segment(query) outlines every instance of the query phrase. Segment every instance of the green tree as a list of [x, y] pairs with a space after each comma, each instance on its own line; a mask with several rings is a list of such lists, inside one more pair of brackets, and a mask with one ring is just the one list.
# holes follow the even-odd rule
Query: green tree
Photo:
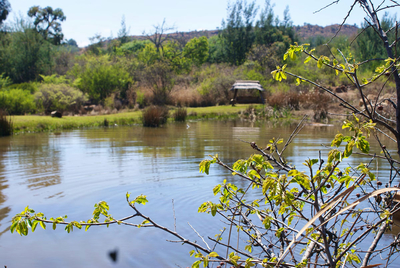
[[0, 0], [0, 25], [2, 25], [3, 21], [5, 21], [7, 17], [11, 10], [11, 6], [8, 0]]
[[292, 23], [289, 12], [289, 8], [288, 5], [284, 11], [283, 21], [279, 21], [279, 20], [274, 14], [273, 9], [274, 5], [271, 5], [270, 0], [266, 0], [264, 8], [260, 14], [260, 18], [257, 22], [254, 29], [255, 33], [255, 43], [259, 45], [264, 45], [269, 46], [277, 42], [284, 44], [286, 50], [291, 44], [296, 41]]
[[45, 41], [41, 35], [37, 33], [33, 25], [29, 22], [23, 19], [18, 19], [11, 28], [11, 32], [3, 37], [0, 41], [0, 58], [2, 63], [0, 67], [0, 73], [4, 73], [13, 80], [14, 83], [26, 82], [38, 79], [40, 74], [48, 74], [53, 66], [52, 57], [52, 48], [50, 43]]
[[66, 17], [63, 12], [62, 9], [58, 8], [54, 10], [50, 6], [43, 8], [36, 6], [32, 6], [28, 12], [28, 16], [34, 19], [34, 24], [37, 31], [42, 35], [45, 40], [49, 40], [56, 45], [60, 44], [63, 39], [63, 35], [60, 21], [61, 22], [65, 21]]
[[207, 59], [209, 55], [209, 46], [207, 38], [204, 36], [197, 38], [196, 37], [190, 40], [185, 46], [183, 50], [183, 56], [189, 59], [197, 66], [201, 66]]
[[254, 1], [248, 4], [246, 1], [241, 0], [237, 0], [234, 4], [228, 3], [228, 15], [227, 20], [222, 22], [222, 30], [220, 36], [223, 40], [224, 44], [226, 61], [232, 64], [239, 65], [244, 63], [246, 56], [254, 41], [255, 37], [253, 29], [254, 18], [257, 12], [257, 8]]
[[144, 49], [146, 45], [150, 43], [148, 40], [134, 40], [123, 44], [119, 47], [117, 47], [115, 52], [116, 54], [121, 56], [123, 55], [136, 54], [143, 50]]
[[220, 63], [225, 61], [225, 55], [224, 44], [223, 40], [221, 36], [213, 36], [208, 39], [209, 45], [209, 56], [207, 62], [212, 63]]
[[[362, 61], [373, 59], [381, 59], [387, 57], [387, 52], [385, 48], [381, 44], [382, 40], [376, 33], [376, 27], [371, 26], [371, 22], [367, 21], [362, 24], [362, 29], [360, 29], [358, 38], [356, 40], [357, 46], [356, 51], [356, 55], [359, 60]], [[396, 17], [390, 17], [389, 13], [385, 13], [380, 20], [381, 30], [387, 33], [387, 37], [389, 42], [394, 42], [397, 37], [395, 33], [392, 29], [396, 26]], [[369, 69], [373, 70], [379, 65], [380, 65], [379, 61], [375, 61], [375, 62], [369, 65]], [[395, 53], [396, 47], [398, 56], [400, 53], [400, 46], [393, 46], [392, 48]]]
[[90, 55], [82, 56], [83, 65], [75, 64], [74, 68], [70, 72], [76, 79], [74, 83], [82, 92], [87, 93], [90, 99], [96, 102], [102, 102], [112, 93], [117, 91], [122, 92], [127, 91], [132, 81], [132, 79], [127, 71], [117, 62], [113, 62], [108, 55], [99, 56], [95, 57]]
[[145, 48], [139, 53], [138, 58], [142, 66], [141, 80], [151, 88], [153, 92], [153, 104], [162, 105], [166, 103], [175, 83], [175, 78], [177, 74], [187, 71], [190, 67], [189, 63], [185, 57], [183, 57], [182, 53], [179, 49], [179, 44], [170, 41], [163, 45], [163, 49], [158, 50], [154, 44], [146, 44]]
[[126, 16], [123, 16], [121, 22], [121, 28], [118, 33], [118, 38], [120, 42], [121, 45], [126, 43], [130, 40], [129, 36], [130, 28], [128, 29], [126, 28], [125, 17]]
[[70, 38], [72, 39], [67, 39], [65, 42], [65, 44], [70, 45], [68, 46], [78, 47], [78, 44], [77, 43], [74, 39]]

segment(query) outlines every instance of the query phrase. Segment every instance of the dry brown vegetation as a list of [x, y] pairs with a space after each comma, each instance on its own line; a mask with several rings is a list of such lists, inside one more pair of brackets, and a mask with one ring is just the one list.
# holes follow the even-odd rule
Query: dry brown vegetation
[[168, 118], [169, 114], [168, 108], [164, 106], [151, 106], [142, 111], [142, 118], [143, 126], [148, 127], [157, 127], [161, 125], [166, 123]]
[[0, 111], [0, 137], [3, 136], [10, 136], [13, 132], [13, 124], [11, 118], [12, 117], [7, 118], [7, 114], [5, 111], [1, 110]]

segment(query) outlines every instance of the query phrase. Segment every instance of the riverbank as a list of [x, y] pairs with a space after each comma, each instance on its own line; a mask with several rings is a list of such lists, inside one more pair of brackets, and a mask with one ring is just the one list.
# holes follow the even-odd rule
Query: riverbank
[[[124, 126], [128, 125], [141, 124], [142, 111], [131, 111], [122, 113], [98, 115], [76, 116], [64, 116], [61, 118], [53, 118], [49, 116], [28, 115], [12, 116], [14, 134], [38, 132], [51, 132], [55, 131], [75, 129], [96, 127], [109, 126]], [[201, 107], [195, 108], [187, 108], [187, 120], [218, 119], [238, 118], [240, 114], [245, 114], [254, 107], [258, 109], [264, 107], [261, 105], [255, 106], [243, 104], [240, 104], [235, 106], [228, 105], [224, 106]], [[170, 111], [171, 118], [168, 120], [173, 120], [172, 115], [175, 109], [174, 107]]]

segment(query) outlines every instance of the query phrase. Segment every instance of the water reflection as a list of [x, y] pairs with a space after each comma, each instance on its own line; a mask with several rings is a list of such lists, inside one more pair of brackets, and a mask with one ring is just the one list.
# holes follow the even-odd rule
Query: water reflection
[[20, 183], [25, 184], [30, 188], [35, 189], [40, 189], [61, 183], [60, 170], [61, 153], [59, 149], [59, 140], [60, 136], [56, 135], [52, 135], [50, 139], [47, 135], [29, 135], [29, 139], [21, 136], [13, 138], [12, 146], [10, 151], [12, 156], [17, 156], [11, 158], [12, 164], [10, 172], [15, 169], [17, 169], [21, 180]]
[[1, 142], [0, 143], [0, 229], [0, 236], [5, 232], [9, 230], [8, 225], [3, 222], [4, 219], [9, 216], [9, 214], [11, 210], [9, 206], [4, 206], [4, 204], [7, 198], [4, 192], [4, 190], [8, 188], [7, 180], [5, 175], [4, 173], [6, 165], [6, 155], [9, 150], [10, 146], [10, 138], [0, 138]]

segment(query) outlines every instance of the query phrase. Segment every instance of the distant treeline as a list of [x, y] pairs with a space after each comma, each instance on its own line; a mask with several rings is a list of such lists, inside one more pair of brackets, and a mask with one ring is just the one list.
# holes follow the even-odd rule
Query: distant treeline
[[[299, 42], [289, 14], [289, 8], [285, 9], [282, 20], [278, 19], [269, 0], [260, 8], [255, 3], [238, 0], [228, 5], [228, 12], [217, 35], [209, 37], [199, 36], [189, 40], [176, 33], [174, 27], [169, 27], [165, 21], [154, 27], [153, 31], [145, 34], [142, 40], [132, 40], [123, 17], [117, 39], [112, 39], [96, 35], [90, 38], [91, 44], [81, 50], [73, 39], [65, 40], [62, 31], [62, 22], [68, 18], [60, 8], [32, 6], [27, 13], [28, 17], [21, 17], [10, 23], [3, 23], [11, 8], [7, 0], [0, 0], [0, 21], [1, 25], [0, 42], [0, 107], [13, 114], [34, 113], [48, 113], [54, 109], [76, 113], [84, 113], [82, 105], [96, 104], [111, 110], [140, 107], [152, 104], [163, 104], [187, 106], [202, 106], [228, 103], [230, 98], [228, 89], [236, 79], [258, 80], [271, 93], [291, 90], [292, 86], [288, 84], [275, 84], [270, 75], [277, 65], [282, 64], [282, 56], [293, 42]], [[328, 46], [323, 45], [330, 39], [322, 37], [311, 37], [308, 41], [322, 53], [328, 50], [339, 50], [346, 55], [352, 55], [358, 60], [379, 57], [385, 53], [374, 48], [376, 41], [372, 35], [373, 29], [367, 28], [354, 42], [347, 36], [336, 37]], [[396, 20], [386, 15], [383, 19], [385, 27], [392, 27]], [[346, 83], [341, 79], [335, 81], [322, 73], [320, 79], [327, 79], [332, 85]], [[304, 68], [299, 60], [299, 73], [314, 75], [312, 69]]]

